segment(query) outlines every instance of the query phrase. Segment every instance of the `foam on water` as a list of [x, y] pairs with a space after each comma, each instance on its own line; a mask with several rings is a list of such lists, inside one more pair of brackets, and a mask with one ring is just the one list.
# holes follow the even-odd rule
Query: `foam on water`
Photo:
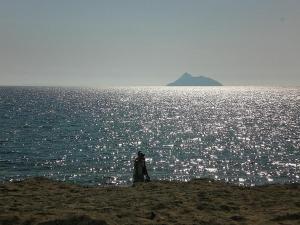
[[145, 151], [147, 158], [148, 169], [152, 179], [181, 180], [185, 181], [197, 177], [210, 177], [236, 183], [251, 185], [278, 182], [300, 182], [300, 166], [300, 88], [266, 87], [144, 87], [95, 89], [61, 88], [11, 87], [0, 87], [0, 180], [22, 179], [28, 176], [44, 176], [86, 184], [127, 184], [131, 182], [133, 165], [132, 161], [138, 150]]

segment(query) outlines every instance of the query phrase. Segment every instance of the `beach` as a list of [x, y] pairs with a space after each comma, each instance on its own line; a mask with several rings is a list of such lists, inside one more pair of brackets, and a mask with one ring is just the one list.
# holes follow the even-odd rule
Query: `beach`
[[84, 0], [47, 0], [0, 0], [0, 225], [300, 225], [300, 28], [300, 0], [254, 0], [250, 1], [226, 0], [163, 0]]
[[152, 181], [148, 183], [139, 183], [132, 186], [123, 187], [117, 186], [82, 186], [38, 177], [34, 177], [22, 181], [6, 182], [0, 185], [0, 225], [8, 224], [47, 225], [58, 225], [78, 224], [82, 225], [127, 224], [226, 224], [300, 224], [300, 184], [279, 184], [251, 187], [243, 187], [206, 179], [198, 179], [187, 182], [167, 181]]

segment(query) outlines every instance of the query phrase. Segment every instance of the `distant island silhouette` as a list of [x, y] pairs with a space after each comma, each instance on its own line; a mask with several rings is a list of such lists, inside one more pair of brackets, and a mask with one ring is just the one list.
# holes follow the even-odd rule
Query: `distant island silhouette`
[[219, 82], [213, 79], [203, 76], [194, 76], [188, 73], [184, 73], [180, 78], [175, 81], [171, 83], [167, 84], [167, 86], [221, 86], [223, 85]]

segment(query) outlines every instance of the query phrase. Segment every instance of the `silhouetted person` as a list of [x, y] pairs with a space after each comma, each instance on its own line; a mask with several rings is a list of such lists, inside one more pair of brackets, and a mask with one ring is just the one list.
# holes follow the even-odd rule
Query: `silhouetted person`
[[[150, 178], [147, 171], [145, 160], [145, 155], [140, 151], [139, 150], [137, 158], [134, 161], [134, 167], [133, 182], [139, 182], [150, 181]], [[146, 176], [146, 180], [145, 178]]]

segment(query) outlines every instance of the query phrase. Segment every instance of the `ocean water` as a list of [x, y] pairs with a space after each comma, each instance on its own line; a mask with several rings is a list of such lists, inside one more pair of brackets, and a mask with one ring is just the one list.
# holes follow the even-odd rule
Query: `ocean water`
[[114, 184], [123, 185], [132, 183], [133, 160], [139, 149], [146, 154], [148, 170], [152, 179], [188, 181], [193, 178], [209, 177], [243, 185], [256, 185], [272, 183], [300, 182], [300, 87], [145, 87], [92, 89], [86, 88], [20, 87], [0, 87], [0, 181], [17, 180], [32, 176], [41, 176], [88, 185]]

